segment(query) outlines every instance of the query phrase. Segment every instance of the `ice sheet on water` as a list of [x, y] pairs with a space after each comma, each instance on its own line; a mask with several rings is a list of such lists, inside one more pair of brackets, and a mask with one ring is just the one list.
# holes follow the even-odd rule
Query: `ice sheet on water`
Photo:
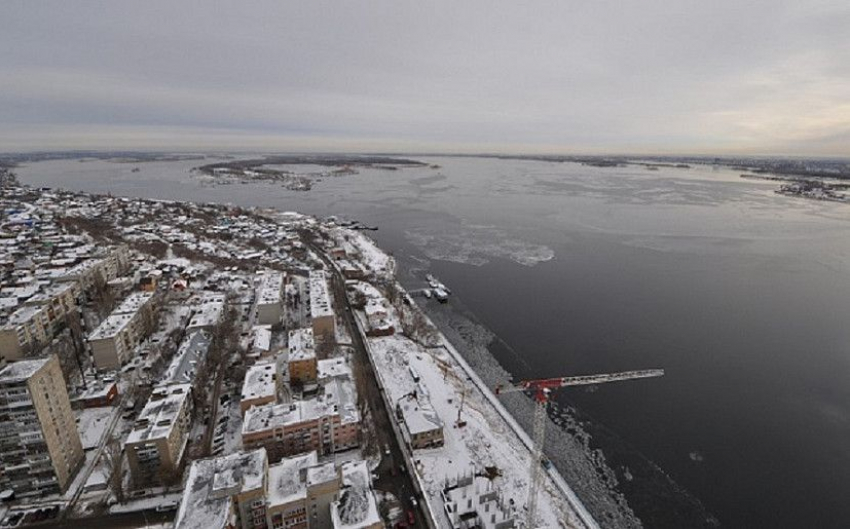
[[411, 230], [405, 232], [407, 240], [422, 250], [429, 259], [449, 261], [477, 266], [485, 265], [493, 258], [504, 258], [525, 266], [531, 266], [554, 259], [554, 252], [548, 246], [537, 244], [512, 237], [502, 230], [492, 226], [472, 225], [452, 226], [451, 231], [447, 230], [439, 231], [422, 228]]

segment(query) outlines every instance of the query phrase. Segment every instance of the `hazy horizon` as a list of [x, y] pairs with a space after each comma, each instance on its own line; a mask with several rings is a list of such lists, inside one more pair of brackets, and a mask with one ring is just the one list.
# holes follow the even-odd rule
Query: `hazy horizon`
[[836, 1], [676, 2], [651, 1], [638, 4], [542, 2], [530, 8], [512, 3], [483, 2], [416, 4], [379, 2], [362, 5], [321, 2], [308, 3], [152, 2], [132, 4], [7, 1], [0, 10], [0, 152], [86, 150], [369, 152], [471, 154], [847, 156], [850, 138], [850, 5]]

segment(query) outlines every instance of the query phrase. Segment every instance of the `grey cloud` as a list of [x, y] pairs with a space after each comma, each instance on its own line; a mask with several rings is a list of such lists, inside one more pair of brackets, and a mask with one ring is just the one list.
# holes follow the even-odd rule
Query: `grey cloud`
[[839, 141], [850, 131], [850, 36], [846, 31], [850, 8], [845, 2], [736, 1], [610, 2], [591, 2], [195, 2], [3, 2], [0, 6], [0, 150], [52, 146], [97, 147], [127, 146], [189, 148], [259, 148], [573, 152], [638, 151], [663, 152], [763, 152], [847, 154]]

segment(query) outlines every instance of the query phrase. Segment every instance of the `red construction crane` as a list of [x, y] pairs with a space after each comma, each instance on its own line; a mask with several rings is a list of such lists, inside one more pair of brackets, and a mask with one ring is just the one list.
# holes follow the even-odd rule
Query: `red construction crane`
[[528, 391], [532, 392], [536, 403], [533, 426], [533, 440], [532, 457], [529, 478], [529, 495], [527, 503], [526, 528], [534, 528], [535, 524], [538, 491], [542, 476], [541, 468], [544, 443], [545, 439], [546, 409], [552, 391], [563, 387], [589, 385], [637, 379], [664, 376], [664, 371], [660, 369], [653, 369], [606, 374], [590, 375], [544, 379], [525, 380], [506, 387], [500, 385], [495, 388], [495, 394], [511, 392]]

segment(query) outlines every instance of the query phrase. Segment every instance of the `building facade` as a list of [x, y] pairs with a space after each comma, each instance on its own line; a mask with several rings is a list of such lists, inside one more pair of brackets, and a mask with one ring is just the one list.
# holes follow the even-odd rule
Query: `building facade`
[[155, 388], [150, 398], [136, 420], [133, 429], [125, 441], [125, 450], [134, 485], [142, 486], [165, 481], [179, 475], [190, 433], [192, 404], [190, 384], [170, 384]]
[[153, 294], [148, 292], [135, 292], [126, 297], [122, 302], [88, 337], [96, 367], [103, 370], [111, 370], [118, 369], [131, 359], [133, 350], [151, 329], [151, 323], [153, 319]]
[[302, 329], [296, 329], [289, 332], [288, 341], [288, 368], [290, 383], [300, 385], [317, 382], [317, 356], [315, 350], [314, 334], [313, 329], [307, 328]]
[[315, 339], [321, 342], [326, 343], [335, 341], [335, 316], [332, 307], [328, 284], [324, 271], [320, 270], [310, 271], [309, 278], [311, 322]]
[[274, 325], [280, 322], [283, 318], [284, 282], [284, 274], [280, 273], [271, 273], [261, 276], [260, 284], [257, 290], [257, 311], [258, 324], [263, 325]]
[[0, 360], [15, 361], [29, 355], [36, 355], [64, 328], [68, 317], [77, 310], [77, 301], [80, 291], [78, 282], [56, 283], [49, 286], [42, 291], [26, 300], [22, 306], [7, 317], [0, 325]]
[[[265, 450], [259, 449], [224, 456], [194, 461], [187, 474], [182, 500], [175, 520], [175, 529], [380, 529], [384, 527], [380, 519], [366, 461], [338, 465], [332, 462], [319, 463], [316, 451], [284, 459], [277, 464], [270, 464]], [[343, 495], [357, 496], [355, 500], [347, 502]]]
[[15, 362], [0, 371], [0, 489], [11, 489], [19, 496], [41, 496], [66, 490], [84, 460], [83, 450], [59, 362], [56, 355], [46, 358]]
[[360, 419], [356, 409], [345, 408], [341, 410], [339, 405], [322, 399], [313, 399], [305, 401], [298, 401], [287, 404], [269, 405], [250, 408], [246, 413], [243, 423], [242, 437], [243, 445], [246, 449], [263, 447], [267, 450], [270, 461], [275, 462], [287, 457], [312, 451], [324, 454], [347, 450], [359, 446], [359, 433]]

